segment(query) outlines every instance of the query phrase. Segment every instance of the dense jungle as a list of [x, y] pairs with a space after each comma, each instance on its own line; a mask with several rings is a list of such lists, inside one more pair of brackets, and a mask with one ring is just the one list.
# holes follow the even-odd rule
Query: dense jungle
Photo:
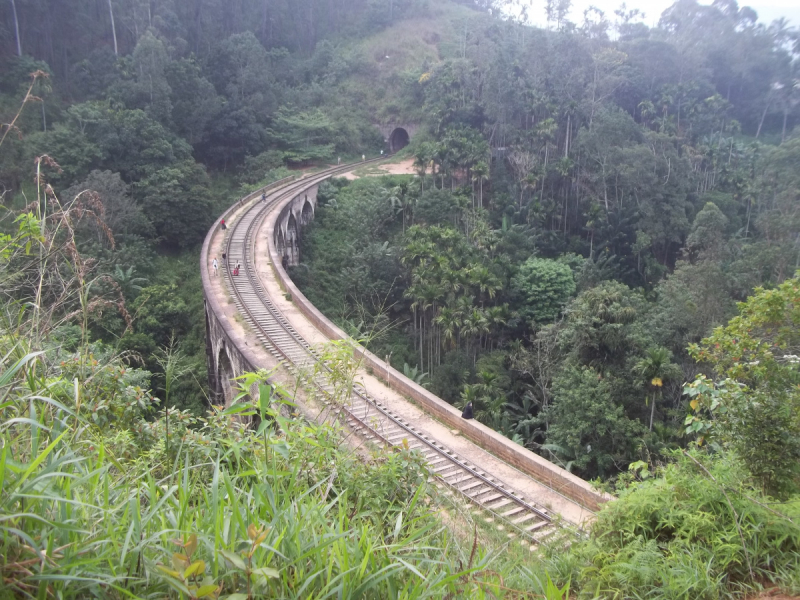
[[[0, 598], [569, 598], [756, 598], [763, 591], [800, 594], [800, 30], [786, 19], [763, 23], [755, 10], [731, 0], [679, 0], [658, 17], [623, 5], [611, 13], [592, 7], [573, 23], [569, 0], [549, 0], [517, 12], [504, 0], [7, 0], [0, 13]], [[345, 444], [336, 426], [290, 419], [291, 390], [261, 384], [258, 399], [244, 392], [269, 374], [244, 375], [238, 405], [212, 407], [207, 381], [199, 245], [222, 211], [247, 194], [290, 174], [390, 151], [378, 125], [414, 125], [410, 143], [387, 161], [408, 167], [408, 175], [381, 175], [368, 166], [321, 186], [315, 220], [300, 234], [300, 262], [289, 274], [317, 307], [387, 362], [460, 409], [471, 402], [477, 420], [614, 495], [585, 536], [530, 551], [453, 503], [429, 483], [424, 462], [412, 451], [365, 456]], [[530, 26], [525, 10], [544, 13], [546, 27]]]

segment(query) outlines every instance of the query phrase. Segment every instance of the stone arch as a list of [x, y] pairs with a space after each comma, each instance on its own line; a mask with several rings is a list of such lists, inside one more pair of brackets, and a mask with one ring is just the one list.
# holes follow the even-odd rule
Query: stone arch
[[301, 213], [300, 221], [303, 226], [308, 225], [313, 219], [314, 215], [314, 211], [313, 207], [310, 202], [306, 199], [303, 205]]
[[285, 238], [282, 229], [278, 227], [275, 234], [275, 245], [278, 253], [281, 257], [285, 256]]
[[299, 263], [299, 228], [294, 214], [290, 213], [287, 221], [285, 247], [286, 249], [285, 255], [289, 266], [297, 266]]
[[410, 137], [408, 131], [402, 127], [398, 127], [393, 130], [389, 137], [389, 144], [390, 152], [394, 153], [409, 145]]
[[225, 407], [231, 405], [235, 396], [234, 389], [234, 379], [236, 375], [225, 345], [224, 341], [219, 351], [217, 362], [217, 384], [219, 397]]

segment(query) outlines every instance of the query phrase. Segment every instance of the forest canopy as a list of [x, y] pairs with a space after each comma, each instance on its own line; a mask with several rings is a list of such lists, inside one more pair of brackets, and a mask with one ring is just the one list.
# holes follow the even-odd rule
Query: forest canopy
[[[731, 0], [678, 0], [658, 17], [622, 6], [611, 13], [592, 8], [573, 23], [568, 0], [544, 2], [546, 27], [534, 27], [505, 0], [9, 0], [0, 4], [0, 456], [0, 575], [16, 596], [99, 597], [112, 588], [126, 594], [255, 597], [251, 584], [279, 595], [329, 593], [355, 563], [361, 572], [338, 595], [375, 588], [385, 595], [476, 597], [522, 593], [562, 599], [570, 585], [585, 597], [736, 598], [771, 581], [798, 592], [800, 421], [798, 328], [800, 316], [800, 29], [785, 19], [764, 24], [753, 9]], [[418, 383], [528, 449], [620, 496], [599, 514], [590, 538], [505, 558], [511, 543], [504, 533], [496, 558], [478, 522], [465, 541], [441, 527], [440, 504], [420, 457], [408, 451], [365, 459], [345, 451], [333, 429], [285, 417], [288, 392], [261, 384], [252, 412], [262, 424], [250, 431], [230, 413], [211, 407], [198, 257], [202, 240], [224, 209], [265, 185], [300, 171], [394, 151], [384, 132], [400, 125], [410, 140], [395, 157], [405, 175], [377, 176], [367, 168], [320, 186], [315, 220], [300, 233], [300, 262], [289, 273], [308, 297], [332, 319]], [[233, 535], [226, 550], [219, 541], [222, 529]], [[250, 570], [252, 557], [272, 565]], [[244, 375], [250, 385], [270, 375]]]

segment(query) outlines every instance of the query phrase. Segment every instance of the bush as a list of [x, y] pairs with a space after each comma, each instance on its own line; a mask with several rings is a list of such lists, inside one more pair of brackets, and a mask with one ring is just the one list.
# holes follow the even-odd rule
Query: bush
[[[126, 368], [109, 360], [102, 366], [93, 359], [48, 369], [47, 357], [31, 354], [0, 372], [0, 392], [6, 401], [0, 407], [0, 570], [6, 592], [20, 598], [44, 595], [62, 598], [111, 597], [227, 597], [369, 597], [469, 597], [495, 583], [463, 571], [428, 503], [428, 477], [419, 455], [409, 449], [364, 460], [345, 445], [334, 428], [281, 418], [276, 407], [285, 397], [262, 384], [257, 408], [262, 425], [254, 432], [238, 419], [254, 411], [241, 401], [226, 412], [214, 411], [202, 420], [180, 410], [147, 422], [145, 407], [113, 399], [125, 386]], [[466, 568], [485, 569], [488, 562], [478, 554]], [[101, 420], [92, 417], [98, 406], [112, 406]], [[265, 379], [265, 373], [248, 376], [248, 385]], [[82, 399], [81, 391], [92, 391], [91, 398]], [[112, 407], [124, 408], [119, 416]]]
[[575, 291], [576, 285], [570, 267], [566, 264], [553, 260], [537, 258], [529, 258], [520, 268], [518, 273], [512, 281], [512, 287], [521, 304], [520, 313], [527, 319], [535, 323], [545, 323], [553, 321], [560, 313], [564, 306]]
[[752, 486], [746, 469], [732, 454], [721, 456], [698, 454], [676, 453], [675, 463], [664, 468], [660, 477], [635, 484], [621, 493], [618, 500], [607, 504], [599, 515], [590, 541], [577, 549], [589, 565], [582, 570], [581, 587], [598, 597], [686, 599], [697, 600], [729, 597], [738, 591], [756, 586], [758, 581], [769, 581], [788, 576], [795, 567], [800, 546], [800, 502], [777, 505]]

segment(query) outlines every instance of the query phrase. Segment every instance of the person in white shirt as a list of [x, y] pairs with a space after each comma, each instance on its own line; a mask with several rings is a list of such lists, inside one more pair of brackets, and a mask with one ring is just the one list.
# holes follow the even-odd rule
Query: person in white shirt
[[216, 257], [214, 257], [212, 262], [212, 266], [215, 277], [216, 276], [218, 275], [218, 262]]

